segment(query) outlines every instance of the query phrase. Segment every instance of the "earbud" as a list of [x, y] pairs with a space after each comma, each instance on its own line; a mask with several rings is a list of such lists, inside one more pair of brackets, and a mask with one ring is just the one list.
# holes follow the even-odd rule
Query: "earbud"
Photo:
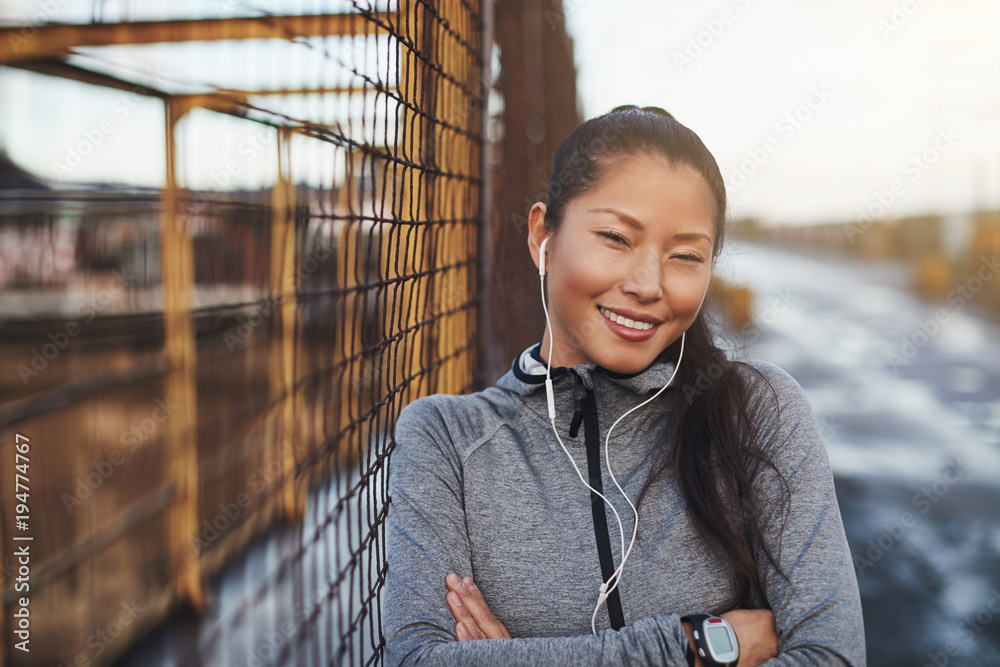
[[547, 236], [541, 243], [539, 250], [539, 275], [544, 276], [546, 272], [545, 269], [545, 248], [548, 240]]

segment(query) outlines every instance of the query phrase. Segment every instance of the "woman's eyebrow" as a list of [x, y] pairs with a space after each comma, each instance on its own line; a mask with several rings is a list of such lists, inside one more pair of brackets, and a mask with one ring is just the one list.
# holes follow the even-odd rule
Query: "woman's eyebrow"
[[702, 240], [706, 241], [711, 246], [713, 243], [712, 239], [706, 234], [699, 232], [692, 232], [688, 233], [678, 233], [673, 236], [674, 240], [687, 241], [695, 241]]
[[[639, 220], [628, 214], [618, 209], [607, 207], [601, 207], [588, 210], [591, 213], [608, 213], [614, 215], [623, 223], [639, 231], [644, 231], [644, 226]], [[714, 243], [709, 235], [699, 232], [683, 232], [674, 235], [672, 239], [680, 241], [697, 241], [702, 240], [711, 245]]]
[[587, 212], [594, 213], [608, 213], [614, 215], [619, 218], [620, 221], [638, 231], [642, 231], [644, 229], [644, 225], [638, 220], [632, 216], [620, 210], [613, 208], [607, 208], [604, 207], [591, 209]]

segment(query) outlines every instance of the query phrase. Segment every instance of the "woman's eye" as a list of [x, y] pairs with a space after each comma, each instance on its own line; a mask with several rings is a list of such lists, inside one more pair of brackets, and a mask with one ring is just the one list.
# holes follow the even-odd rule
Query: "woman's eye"
[[609, 239], [621, 244], [628, 245], [628, 241], [626, 237], [621, 234], [617, 232], [611, 231], [599, 231], [598, 235]]
[[687, 253], [674, 256], [678, 258], [687, 261], [702, 263], [704, 262], [704, 258], [694, 254]]

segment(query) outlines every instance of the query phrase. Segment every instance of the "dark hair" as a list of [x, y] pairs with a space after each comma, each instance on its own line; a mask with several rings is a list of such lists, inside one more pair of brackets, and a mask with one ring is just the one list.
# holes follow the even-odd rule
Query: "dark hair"
[[[751, 405], [749, 378], [756, 374], [775, 398], [769, 409], [776, 415], [777, 398], [766, 379], [750, 365], [729, 359], [716, 342], [703, 307], [686, 333], [684, 356], [675, 383], [677, 391], [670, 440], [662, 443], [657, 461], [642, 490], [639, 502], [656, 479], [672, 470], [686, 503], [687, 510], [709, 548], [732, 566], [734, 606], [749, 607], [757, 594], [766, 601], [754, 556], [756, 546], [778, 571], [782, 572], [764, 539], [758, 516], [759, 504], [753, 483], [762, 464], [774, 469], [780, 482], [782, 514], [787, 518], [787, 482], [766, 455], [758, 425], [766, 416], [766, 400]], [[557, 234], [567, 204], [596, 186], [608, 169], [628, 158], [643, 156], [663, 159], [673, 166], [688, 165], [703, 177], [711, 193], [715, 227], [714, 259], [722, 248], [726, 217], [726, 189], [718, 165], [699, 137], [662, 108], [622, 106], [580, 125], [561, 143], [555, 154], [547, 193], [545, 225]], [[661, 359], [677, 359], [679, 339], [661, 352]]]
[[631, 105], [618, 107], [610, 112], [579, 125], [562, 142], [554, 154], [552, 174], [547, 189], [545, 224], [555, 230], [561, 221], [566, 204], [595, 187], [608, 167], [621, 160], [641, 155], [665, 158], [670, 164], [688, 164], [702, 175], [711, 191], [715, 228], [714, 256], [721, 249], [725, 231], [726, 205], [725, 185], [715, 159], [695, 133], [680, 123], [668, 112], [657, 107], [640, 108]]

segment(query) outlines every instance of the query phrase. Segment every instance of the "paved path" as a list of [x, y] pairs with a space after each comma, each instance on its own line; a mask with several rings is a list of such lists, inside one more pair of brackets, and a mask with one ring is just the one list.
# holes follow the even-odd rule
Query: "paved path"
[[736, 244], [727, 251], [723, 268], [748, 281], [756, 293], [755, 313], [761, 329], [746, 353], [781, 365], [801, 383], [821, 420], [862, 595], [870, 666], [877, 667], [937, 665], [1000, 666], [1000, 327], [996, 315], [981, 310], [974, 298], [958, 303], [927, 304], [908, 291], [909, 272], [903, 265], [880, 265], [834, 257], [810, 257], [761, 246]]

